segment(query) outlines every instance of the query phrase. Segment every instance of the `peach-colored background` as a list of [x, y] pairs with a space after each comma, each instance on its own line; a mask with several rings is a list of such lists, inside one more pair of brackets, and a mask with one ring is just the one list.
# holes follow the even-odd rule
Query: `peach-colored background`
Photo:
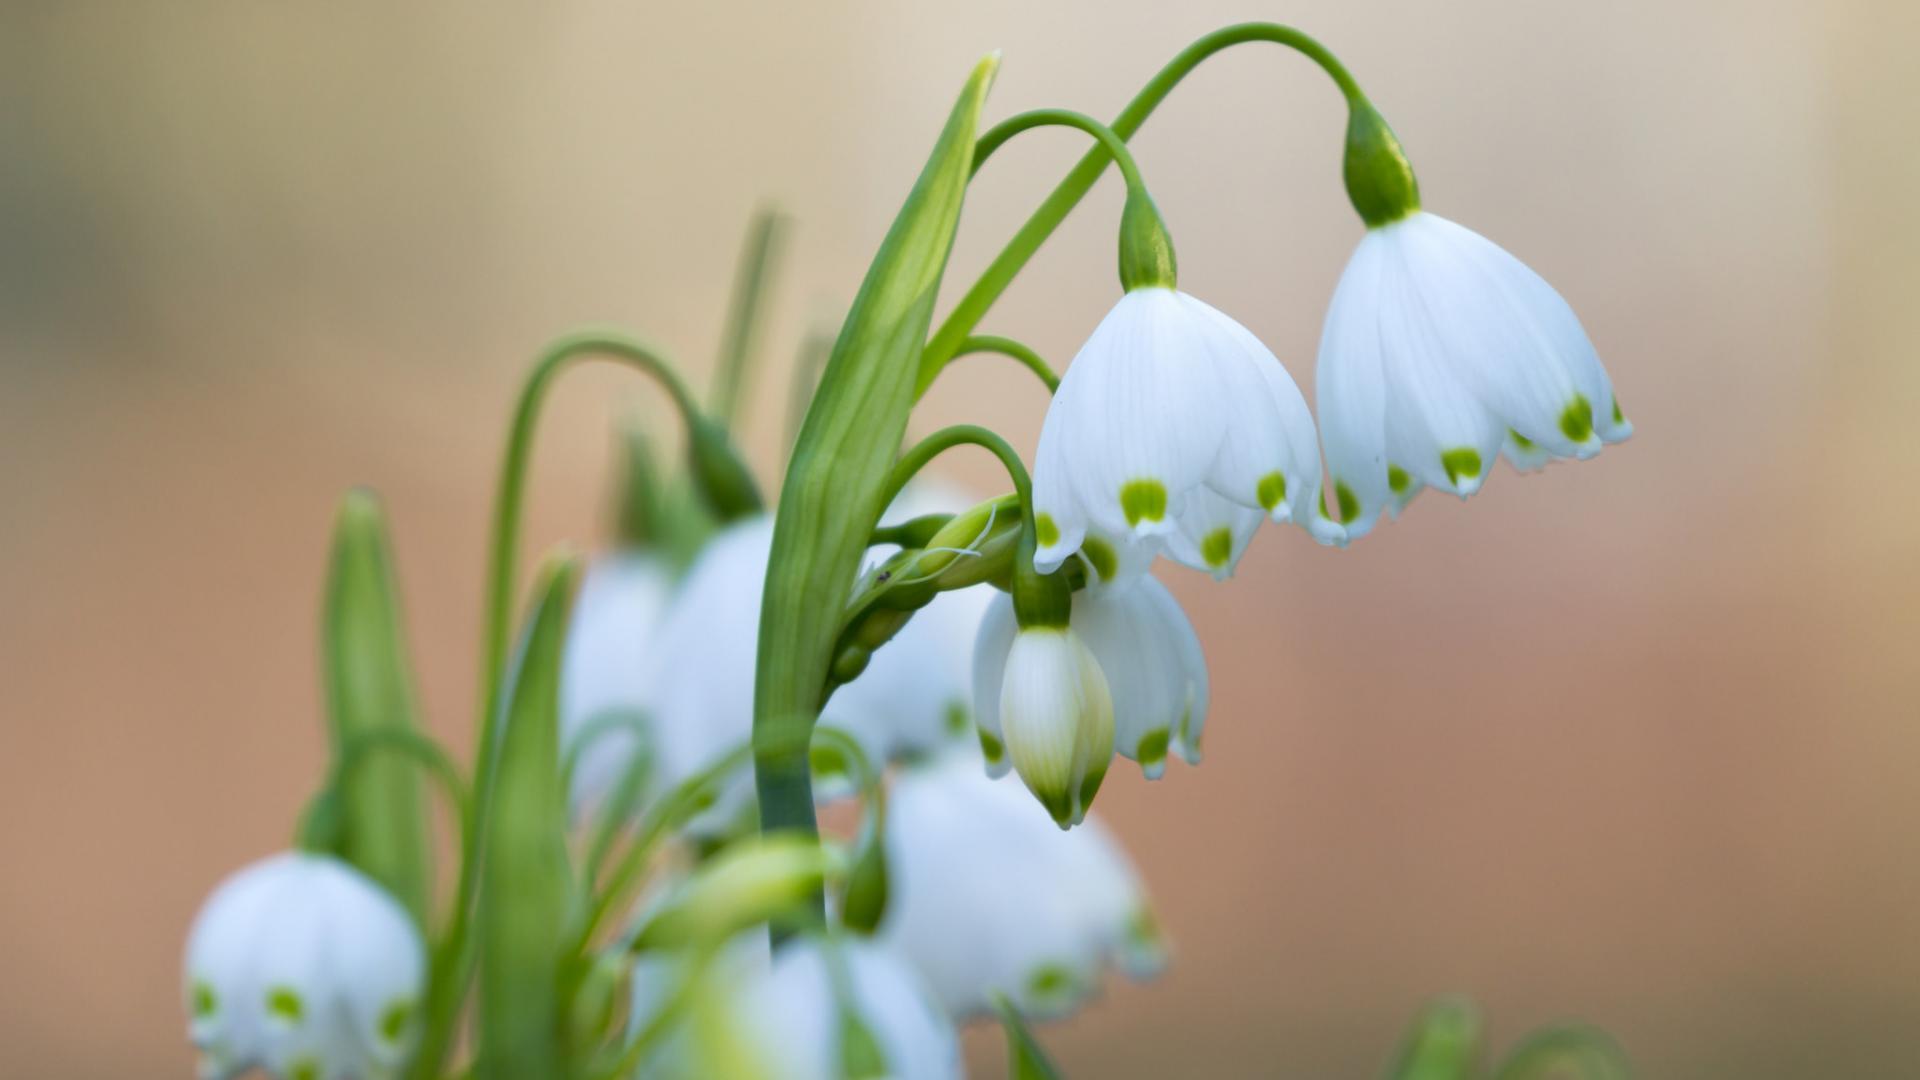
[[[483, 520], [515, 378], [541, 339], [585, 318], [643, 326], [705, 369], [747, 211], [773, 195], [797, 217], [749, 442], [763, 468], [777, 462], [786, 358], [811, 317], [846, 303], [973, 59], [1006, 50], [990, 116], [1051, 104], [1109, 116], [1160, 63], [1201, 31], [1249, 17], [1301, 24], [1344, 55], [1408, 144], [1430, 208], [1474, 226], [1539, 268], [1581, 312], [1641, 433], [1596, 461], [1518, 480], [1505, 470], [1468, 505], [1433, 497], [1345, 553], [1268, 529], [1229, 586], [1165, 570], [1202, 632], [1217, 692], [1204, 769], [1111, 783], [1101, 806], [1135, 852], [1180, 949], [1173, 972], [1045, 1033], [1074, 1076], [1375, 1076], [1422, 998], [1455, 989], [1482, 999], [1501, 1045], [1541, 1021], [1579, 1015], [1614, 1030], [1653, 1077], [1894, 1077], [1920, 1074], [1920, 512], [1912, 498], [1920, 465], [1920, 7], [1872, 0], [1055, 3], [272, 3], [183, 0], [166, 4], [5, 4], [0, 24], [0, 1077], [175, 1077], [189, 1072], [176, 986], [179, 943], [200, 897], [227, 870], [282, 845], [321, 765], [314, 629], [331, 506], [348, 483], [371, 482], [389, 498], [425, 699], [436, 731], [467, 746]], [[1359, 230], [1338, 188], [1339, 100], [1309, 64], [1267, 46], [1243, 46], [1192, 77], [1135, 142], [1178, 243], [1185, 287], [1247, 322], [1309, 387], [1320, 314]], [[1063, 364], [1112, 300], [1116, 183], [1109, 177], [988, 319]], [[639, 393], [603, 372], [566, 384], [542, 439], [533, 502], [535, 545], [600, 536], [609, 415]], [[1085, 144], [1059, 131], [1027, 137], [995, 160], [971, 195], [950, 277], [969, 279]], [[1015, 368], [980, 358], [952, 370], [915, 422], [988, 421], [1030, 450], [1045, 400]], [[995, 1040], [976, 1036], [977, 1073], [998, 1075]], [[958, 458], [962, 479], [993, 485], [983, 462]]]

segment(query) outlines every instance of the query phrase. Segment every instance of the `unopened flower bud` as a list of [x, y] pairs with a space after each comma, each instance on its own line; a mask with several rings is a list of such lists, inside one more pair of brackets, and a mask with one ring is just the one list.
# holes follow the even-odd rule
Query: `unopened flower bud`
[[253, 864], [224, 881], [202, 907], [188, 938], [184, 965], [190, 1037], [199, 1054], [203, 1080], [225, 1080], [257, 1065], [281, 1080], [331, 1080], [343, 1077], [386, 1078], [396, 1074], [411, 1044], [425, 971], [425, 950], [417, 929], [400, 904], [366, 876], [333, 856], [290, 851]]
[[1019, 631], [1006, 658], [999, 703], [999, 719], [1009, 757], [1025, 783], [1063, 829], [1081, 822], [1101, 783], [1113, 753], [1113, 706], [1106, 678], [1094, 656], [1070, 627], [1040, 627]]

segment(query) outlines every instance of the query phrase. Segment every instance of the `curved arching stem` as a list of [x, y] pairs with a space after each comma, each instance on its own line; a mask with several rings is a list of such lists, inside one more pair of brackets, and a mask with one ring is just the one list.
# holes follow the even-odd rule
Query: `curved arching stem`
[[1008, 443], [995, 432], [977, 425], [955, 425], [940, 430], [920, 441], [898, 460], [889, 479], [881, 505], [890, 505], [911, 478], [935, 458], [947, 450], [962, 445], [975, 445], [989, 450], [1001, 461], [1015, 488], [1025, 518], [1031, 521], [1032, 507], [1030, 477], [1024, 463]]
[[[1060, 380], [1049, 364], [1034, 350], [1024, 344], [1009, 338], [993, 335], [973, 335], [964, 339], [948, 362], [969, 355], [980, 353], [996, 353], [1012, 358], [1030, 370], [1047, 388], [1050, 394], [1057, 392]], [[936, 378], [940, 372], [934, 371], [931, 377]]]
[[[927, 373], [936, 371], [957, 353], [958, 347], [1027, 262], [1091, 188], [1114, 156], [1104, 143], [1092, 148], [1044, 201], [968, 291], [929, 342], [922, 355], [921, 386], [928, 384]], [[1122, 140], [1129, 139], [1183, 78], [1212, 55], [1239, 43], [1262, 41], [1276, 43], [1296, 50], [1311, 59], [1331, 77], [1349, 103], [1366, 101], [1356, 81], [1335, 56], [1308, 34], [1277, 23], [1245, 23], [1224, 28], [1198, 39], [1157, 73], [1112, 122], [1109, 129]]]
[[1016, 135], [1042, 126], [1063, 126], [1076, 128], [1093, 136], [1117, 163], [1130, 191], [1144, 191], [1144, 185], [1135, 162], [1124, 140], [1106, 125], [1085, 114], [1065, 109], [1039, 109], [1018, 114], [996, 125], [977, 140], [972, 161], [972, 171], [975, 175], [994, 152]]

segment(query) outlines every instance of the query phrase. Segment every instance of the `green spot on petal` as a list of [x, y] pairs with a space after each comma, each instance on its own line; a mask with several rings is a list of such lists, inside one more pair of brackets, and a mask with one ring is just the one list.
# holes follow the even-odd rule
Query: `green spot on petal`
[[406, 1000], [399, 1000], [389, 1005], [380, 1020], [379, 1031], [382, 1038], [389, 1043], [398, 1043], [405, 1033], [409, 1021], [413, 1013], [413, 1003]]
[[1165, 488], [1158, 480], [1132, 480], [1121, 488], [1120, 495], [1121, 508], [1130, 526], [1136, 526], [1143, 521], [1157, 522], [1163, 520], [1166, 512], [1167, 496]]
[[1232, 554], [1233, 538], [1231, 530], [1226, 527], [1221, 527], [1207, 534], [1201, 541], [1200, 548], [1202, 558], [1210, 568], [1219, 568], [1227, 564]]
[[1150, 908], [1142, 904], [1130, 915], [1122, 934], [1129, 942], [1138, 946], [1157, 947], [1165, 940], [1156, 916]]
[[300, 1023], [304, 1013], [304, 1005], [299, 993], [287, 987], [276, 987], [268, 991], [266, 1002], [267, 1012], [292, 1024]]
[[1537, 445], [1516, 431], [1510, 428], [1509, 435], [1516, 447], [1520, 450], [1526, 452], [1532, 452], [1537, 449]]
[[[1340, 510], [1342, 523], [1349, 523], [1355, 520], [1359, 515], [1359, 502], [1351, 489], [1344, 481], [1336, 481], [1335, 486], [1336, 500]], [[1324, 513], [1324, 495], [1322, 507]]]
[[1081, 552], [1102, 581], [1112, 581], [1117, 571], [1118, 559], [1114, 549], [1104, 541], [1095, 537], [1089, 537], [1083, 540]]
[[1615, 424], [1620, 424], [1624, 423], [1624, 416], [1616, 396], [1613, 397], [1611, 411], [1612, 415], [1612, 419]]
[[1103, 781], [1108, 765], [1103, 763], [1088, 771], [1080, 786], [1079, 793], [1079, 804], [1082, 817], [1091, 805]]
[[1560, 430], [1574, 443], [1583, 443], [1592, 436], [1592, 410], [1590, 402], [1582, 395], [1575, 395], [1573, 401], [1562, 414], [1559, 422]]
[[1004, 747], [1000, 739], [984, 729], [980, 729], [978, 733], [979, 739], [984, 755], [990, 763], [999, 763], [1004, 757]]
[[1259, 504], [1270, 513], [1285, 500], [1287, 487], [1286, 480], [1283, 474], [1277, 471], [1270, 474], [1259, 481], [1256, 492]]
[[1138, 763], [1143, 766], [1152, 766], [1164, 761], [1169, 746], [1170, 734], [1167, 728], [1162, 727], [1149, 732], [1141, 738], [1136, 752]]
[[1440, 456], [1441, 463], [1452, 483], [1459, 484], [1461, 477], [1478, 478], [1482, 467], [1482, 459], [1477, 450], [1468, 446], [1442, 452]]
[[956, 700], [948, 704], [945, 714], [945, 727], [949, 735], [957, 735], [964, 731], [971, 719], [967, 706], [960, 701]]
[[1048, 998], [1074, 991], [1078, 981], [1074, 974], [1062, 964], [1042, 964], [1030, 973], [1027, 980], [1029, 990], [1035, 997]]
[[204, 982], [196, 980], [191, 987], [190, 996], [192, 1016], [197, 1019], [205, 1019], [210, 1017], [217, 1011], [217, 998], [212, 988]]
[[1410, 478], [1406, 471], [1399, 466], [1390, 464], [1388, 468], [1388, 483], [1391, 491], [1396, 495], [1404, 494], [1410, 483]]
[[288, 1080], [318, 1080], [321, 1071], [319, 1062], [312, 1058], [303, 1058], [289, 1065], [286, 1076]]
[[1036, 539], [1040, 547], [1048, 547], [1058, 542], [1060, 536], [1058, 528], [1048, 513], [1037, 513], [1035, 519]]

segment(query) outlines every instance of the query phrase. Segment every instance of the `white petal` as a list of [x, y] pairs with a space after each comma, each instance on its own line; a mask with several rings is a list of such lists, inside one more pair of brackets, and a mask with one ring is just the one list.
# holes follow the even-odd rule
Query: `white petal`
[[1105, 589], [1129, 587], [1150, 569], [1157, 555], [1158, 541], [1151, 537], [1139, 541], [1104, 533], [1096, 528], [1088, 531], [1076, 555], [1087, 572], [1086, 589], [1097, 592]]
[[1333, 492], [1320, 503], [1336, 505], [1347, 538], [1355, 540], [1370, 530], [1389, 498], [1386, 452], [1386, 387], [1379, 316], [1391, 260], [1390, 239], [1382, 239], [1384, 230], [1374, 229], [1362, 239], [1339, 281], [1324, 324], [1316, 367], [1316, 402], [1325, 461]]
[[[1163, 585], [1149, 575], [1125, 592], [1099, 596], [1075, 595], [1073, 628], [1094, 654], [1108, 680], [1114, 707], [1115, 750], [1140, 764], [1148, 779], [1157, 779], [1164, 772], [1167, 750], [1178, 733], [1188, 729], [1196, 689], [1190, 663], [1200, 649], [1190, 623]], [[1203, 712], [1205, 671], [1202, 662], [1199, 673]]]
[[770, 1076], [785, 1080], [838, 1080], [843, 1076], [841, 1039], [844, 1028], [825, 949], [836, 948], [845, 970], [849, 1006], [876, 1041], [892, 1080], [958, 1080], [963, 1075], [957, 1031], [929, 998], [916, 973], [892, 951], [874, 943], [848, 939], [829, 946], [803, 937], [779, 949], [767, 974], [742, 988], [736, 1009], [744, 1038], [756, 1049]]
[[1458, 378], [1427, 301], [1416, 284], [1414, 269], [1408, 266], [1403, 244], [1389, 249], [1396, 262], [1382, 281], [1382, 302], [1379, 314], [1382, 358], [1387, 388], [1385, 421], [1389, 490], [1395, 498], [1406, 495], [1410, 480], [1463, 496], [1477, 491], [1501, 444], [1505, 429]]
[[980, 622], [973, 654], [973, 693], [974, 717], [989, 774], [995, 777], [1003, 776], [1013, 766], [1005, 748], [1005, 736], [1001, 721], [1000, 705], [1006, 664], [1019, 627], [1010, 595], [995, 591]]
[[1206, 487], [1199, 487], [1188, 492], [1174, 533], [1153, 539], [1171, 559], [1192, 569], [1211, 574], [1217, 581], [1231, 577], [1241, 556], [1267, 515], [1263, 510], [1244, 506], [1229, 500]]
[[652, 556], [624, 553], [596, 560], [586, 574], [574, 609], [562, 663], [560, 694], [561, 739], [571, 749], [586, 732], [593, 740], [579, 751], [570, 797], [576, 812], [605, 796], [621, 779], [638, 744], [638, 734], [610, 720], [614, 715], [628, 715], [643, 725], [653, 698], [646, 676], [655, 633], [672, 597], [673, 581], [668, 568]]

